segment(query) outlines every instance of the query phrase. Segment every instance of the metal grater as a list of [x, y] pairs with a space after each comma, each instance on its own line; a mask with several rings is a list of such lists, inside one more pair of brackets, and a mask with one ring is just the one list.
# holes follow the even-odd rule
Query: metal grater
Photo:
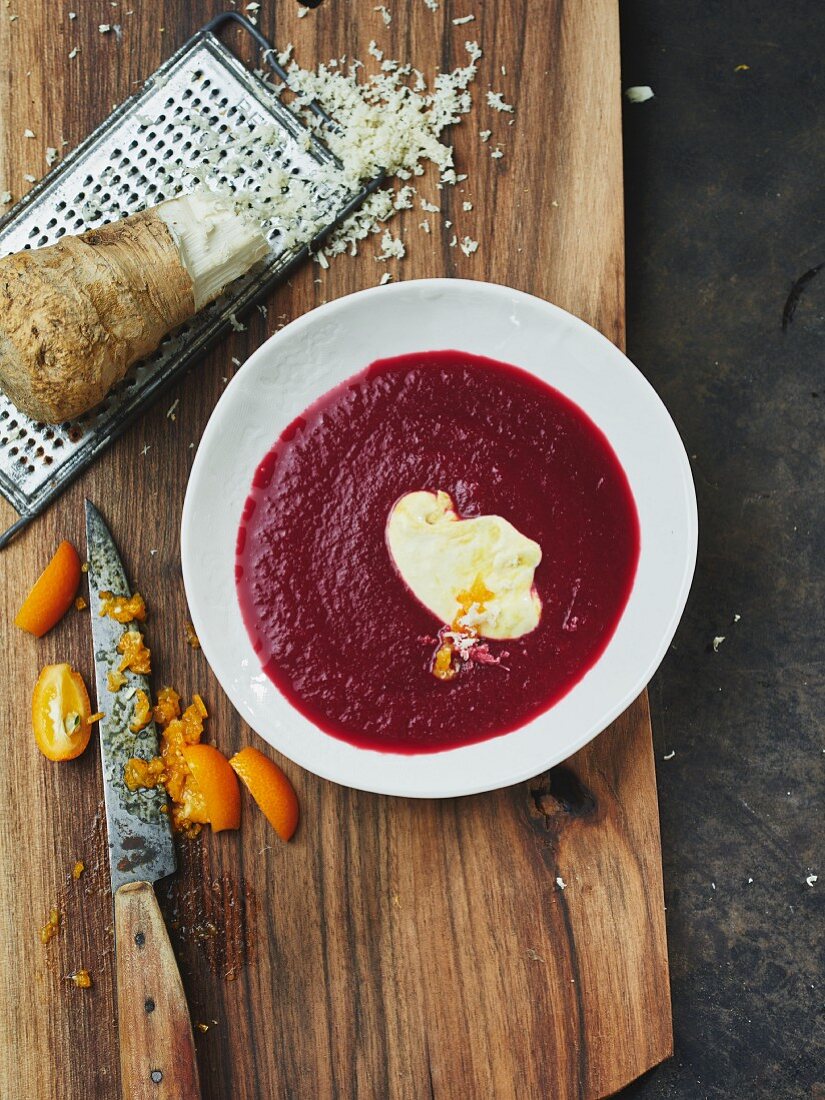
[[[170, 174], [170, 168], [184, 166], [198, 156], [198, 148], [182, 119], [194, 109], [229, 135], [263, 122], [276, 125], [282, 133], [282, 145], [272, 153], [282, 168], [306, 178], [317, 177], [320, 165], [338, 167], [338, 162], [322, 142], [310, 136], [299, 117], [280, 101], [276, 92], [253, 73], [217, 39], [215, 32], [229, 20], [243, 27], [264, 51], [264, 61], [285, 84], [289, 77], [276, 60], [272, 46], [243, 16], [230, 12], [213, 19], [147, 80], [142, 91], [118, 107], [98, 129], [16, 205], [0, 228], [0, 255], [51, 244], [67, 233], [75, 234], [157, 203], [179, 191], [179, 184]], [[0, 538], [0, 548], [65, 489], [74, 478], [231, 323], [230, 315], [241, 314], [306, 259], [384, 181], [379, 176], [354, 195], [342, 187], [328, 190], [317, 198], [324, 228], [308, 245], [287, 251], [275, 230], [270, 236], [272, 252], [261, 268], [238, 281], [228, 293], [166, 339], [152, 356], [136, 365], [97, 408], [70, 422], [55, 426], [33, 422], [0, 391], [0, 491], [21, 516]], [[335, 123], [315, 104], [313, 112], [331, 127]]]

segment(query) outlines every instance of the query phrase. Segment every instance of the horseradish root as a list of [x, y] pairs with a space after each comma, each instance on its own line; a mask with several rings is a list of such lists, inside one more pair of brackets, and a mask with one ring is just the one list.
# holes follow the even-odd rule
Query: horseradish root
[[257, 224], [236, 213], [231, 201], [202, 188], [190, 195], [171, 199], [155, 207], [76, 237], [67, 236], [54, 245], [0, 259], [0, 386], [23, 412], [40, 422], [57, 423], [77, 416], [98, 404], [134, 363], [153, 352], [167, 333], [187, 320], [266, 255], [269, 245]]

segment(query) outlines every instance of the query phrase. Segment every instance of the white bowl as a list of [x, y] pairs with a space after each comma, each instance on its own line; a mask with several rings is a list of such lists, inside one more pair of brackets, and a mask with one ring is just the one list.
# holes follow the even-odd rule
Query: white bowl
[[[567, 758], [610, 724], [645, 687], [667, 650], [683, 610], [694, 571], [698, 527], [694, 486], [685, 450], [667, 410], [645, 378], [613, 344], [581, 320], [538, 298], [502, 286], [470, 281], [441, 279], [404, 282], [368, 289], [313, 310], [274, 335], [254, 353], [225, 390], [207, 426], [192, 467], [182, 515], [182, 566], [191, 617], [207, 660], [240, 715], [273, 747], [317, 775], [358, 789], [414, 797], [449, 797], [498, 788], [529, 778]], [[234, 582], [236, 533], [256, 466], [286, 426], [319, 396], [376, 360], [414, 351], [456, 348], [517, 365], [557, 388], [580, 406], [605, 433], [627, 474], [639, 512], [641, 552], [634, 588], [613, 637], [600, 659], [568, 694], [547, 711], [513, 732], [455, 749], [410, 756], [359, 748], [322, 732], [291, 705], [261, 669], [241, 617]]]

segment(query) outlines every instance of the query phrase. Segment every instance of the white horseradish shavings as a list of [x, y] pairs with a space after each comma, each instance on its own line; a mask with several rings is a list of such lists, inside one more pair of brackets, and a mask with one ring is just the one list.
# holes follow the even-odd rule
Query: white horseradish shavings
[[486, 94], [486, 99], [488, 106], [500, 112], [514, 113], [514, 106], [503, 101], [502, 93], [489, 91]]
[[[445, 129], [459, 122], [472, 106], [470, 90], [482, 52], [476, 42], [465, 42], [468, 64], [437, 75], [428, 83], [421, 72], [408, 64], [384, 60], [383, 52], [371, 41], [368, 52], [381, 64], [381, 71], [368, 75], [362, 62], [339, 57], [313, 71], [301, 69], [293, 58], [291, 42], [277, 57], [288, 72], [289, 89], [295, 94], [290, 106], [300, 114], [309, 131], [303, 147], [311, 148], [310, 133], [321, 139], [339, 160], [341, 167], [318, 165], [309, 178], [280, 167], [282, 132], [271, 123], [250, 121], [236, 124], [231, 131], [218, 132], [206, 109], [191, 108], [189, 114], [175, 121], [191, 130], [200, 156], [195, 161], [169, 169], [182, 191], [198, 184], [231, 195], [238, 212], [256, 219], [268, 232], [280, 234], [279, 248], [297, 251], [330, 222], [331, 210], [339, 208], [367, 182], [381, 173], [401, 181], [399, 190], [378, 189], [327, 242], [315, 258], [324, 267], [325, 259], [346, 252], [356, 255], [359, 241], [383, 231], [383, 224], [399, 210], [413, 207], [417, 191], [412, 181], [424, 175], [428, 163], [438, 171], [438, 187], [453, 185], [467, 178], [456, 173], [452, 146], [440, 139]], [[379, 260], [400, 259], [406, 253], [402, 241], [384, 233]], [[316, 101], [339, 123], [335, 130], [326, 129], [309, 108]], [[111, 213], [88, 202], [83, 211], [85, 217]], [[274, 78], [263, 77], [278, 92], [285, 87]], [[438, 212], [439, 207], [420, 199], [422, 209]], [[155, 125], [155, 119], [143, 118], [145, 126]]]

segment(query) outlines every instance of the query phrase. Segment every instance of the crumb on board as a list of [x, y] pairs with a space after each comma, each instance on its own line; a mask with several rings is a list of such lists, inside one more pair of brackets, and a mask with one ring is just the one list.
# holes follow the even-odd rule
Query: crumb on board
[[650, 86], [633, 86], [625, 89], [625, 96], [630, 103], [642, 103], [654, 97], [654, 93]]
[[471, 22], [475, 20], [475, 16], [472, 14], [462, 17], [452, 18], [452, 24], [456, 26], [463, 25]]
[[808, 887], [813, 887], [818, 880], [818, 876], [815, 874], [809, 874], [806, 878], [806, 883]]
[[502, 93], [498, 92], [488, 91], [486, 94], [486, 99], [488, 106], [497, 111], [510, 113], [514, 113], [514, 106], [505, 102], [503, 99]]
[[567, 885], [561, 876], [556, 876], [556, 883], [560, 890], [564, 890]]
[[667, 761], [672, 759], [674, 758], [676, 754], [675, 750], [671, 750], [671, 752], [663, 756], [663, 760]]
[[722, 635], [718, 635], [713, 638], [711, 643], [714, 654], [718, 652], [721, 645], [725, 640], [726, 636]]

